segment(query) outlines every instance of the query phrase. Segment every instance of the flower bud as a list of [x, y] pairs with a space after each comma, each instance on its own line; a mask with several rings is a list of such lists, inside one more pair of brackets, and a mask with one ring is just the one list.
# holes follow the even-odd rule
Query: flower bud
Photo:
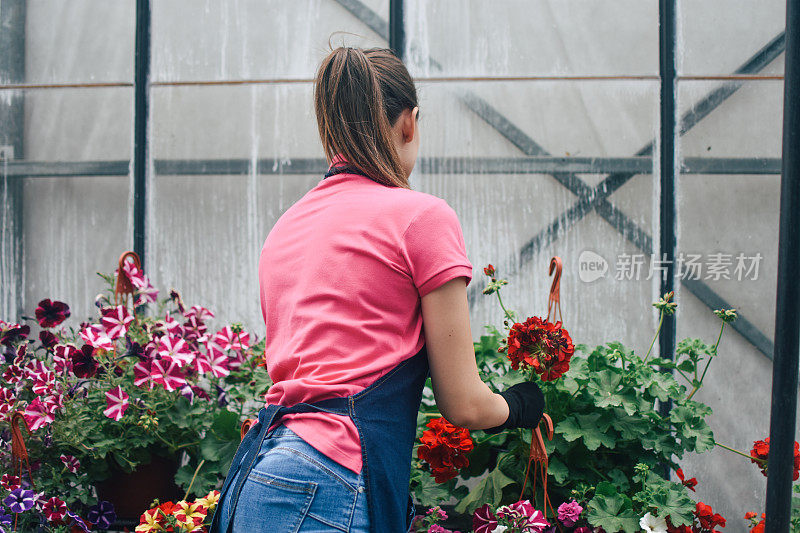
[[719, 309], [713, 311], [715, 315], [719, 317], [723, 322], [728, 323], [732, 323], [738, 317], [736, 309]]
[[659, 301], [652, 304], [654, 307], [658, 309], [666, 315], [670, 315], [674, 314], [677, 304], [671, 301], [674, 295], [674, 291], [670, 291], [660, 298]]

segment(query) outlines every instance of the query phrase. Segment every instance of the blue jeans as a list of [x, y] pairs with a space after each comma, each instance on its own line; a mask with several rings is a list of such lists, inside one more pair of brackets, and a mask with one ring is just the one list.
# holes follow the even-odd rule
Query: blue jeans
[[[284, 425], [279, 425], [266, 435], [252, 469], [243, 485], [234, 516], [233, 532], [303, 533], [324, 532], [368, 533], [369, 527], [369, 514], [363, 477], [323, 455]], [[222, 500], [219, 511], [226, 517], [231, 511], [226, 498]], [[235, 487], [238, 472], [233, 481]]]

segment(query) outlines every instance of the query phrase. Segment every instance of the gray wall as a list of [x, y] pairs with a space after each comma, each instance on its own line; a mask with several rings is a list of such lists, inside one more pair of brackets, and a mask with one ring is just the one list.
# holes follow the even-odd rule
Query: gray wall
[[[657, 318], [649, 304], [658, 297], [658, 281], [647, 278], [648, 256], [640, 280], [614, 279], [619, 255], [643, 253], [595, 211], [565, 225], [528, 260], [519, 262], [519, 249], [575, 204], [578, 198], [547, 173], [474, 173], [477, 158], [520, 158], [526, 154], [474, 112], [478, 97], [553, 156], [588, 158], [628, 157], [659, 137], [658, 1], [654, 0], [406, 1], [407, 62], [421, 93], [422, 158], [459, 158], [459, 163], [414, 170], [412, 187], [445, 198], [460, 216], [477, 287], [483, 284], [481, 267], [490, 262], [512, 281], [505, 297], [507, 305], [528, 315], [545, 313], [549, 282], [546, 272], [551, 255], [563, 257], [562, 301], [565, 323], [576, 342], [590, 344], [619, 339], [640, 351], [646, 350]], [[262, 242], [279, 215], [322, 177], [253, 170], [237, 175], [174, 176], [154, 173], [156, 159], [274, 159], [288, 165], [301, 158], [322, 158], [311, 102], [312, 77], [334, 31], [353, 32], [332, 36], [333, 45], [386, 46], [386, 39], [334, 0], [230, 1], [152, 0], [152, 72], [147, 252], [148, 272], [160, 289], [180, 288], [187, 303], [207, 305], [222, 321], [241, 320], [259, 334], [263, 333], [257, 294], [257, 261]], [[25, 25], [25, 82], [36, 87], [12, 89], [1, 79], [4, 102], [24, 94], [26, 161], [128, 160], [132, 159], [134, 2], [130, 0], [29, 0]], [[132, 182], [130, 176], [60, 178], [29, 177], [23, 180], [24, 310], [5, 304], [3, 319], [31, 309], [44, 296], [68, 301], [77, 320], [90, 312], [100, 285], [94, 271], [111, 271], [119, 254], [132, 246]], [[767, 336], [772, 337], [777, 253], [778, 175], [682, 175], [678, 178], [679, 252], [763, 255], [757, 280], [704, 280], [711, 288], [737, 308]], [[783, 29], [784, 0], [680, 0], [678, 106], [683, 113], [710, 92]], [[780, 157], [783, 55], [779, 56], [677, 141], [679, 158]], [[768, 433], [770, 361], [736, 332], [728, 331], [705, 388], [697, 397], [714, 407], [712, 424], [719, 441], [745, 450]], [[720, 450], [683, 460], [684, 472], [699, 479], [698, 496], [729, 519], [727, 531], [744, 531], [743, 512], [763, 510], [765, 479], [747, 460]], [[658, 243], [658, 147], [649, 173], [634, 176], [608, 199], [617, 211]], [[718, 324], [710, 309], [687, 290], [678, 289], [678, 334], [714, 340]], [[494, 300], [472, 293], [472, 331], [476, 338], [487, 323], [501, 324]], [[579, 255], [589, 249], [609, 262], [607, 276], [587, 284], [579, 279]], [[384, 23], [388, 17], [388, 0], [364, 2]], [[591, 188], [608, 174], [578, 173]], [[4, 296], [12, 292], [8, 268], [1, 271]]]

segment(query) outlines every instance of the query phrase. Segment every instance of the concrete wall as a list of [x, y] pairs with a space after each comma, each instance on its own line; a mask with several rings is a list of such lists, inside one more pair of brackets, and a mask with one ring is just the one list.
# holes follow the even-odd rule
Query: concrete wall
[[[443, 1], [406, 0], [407, 64], [419, 83], [423, 157], [457, 157], [466, 170], [480, 157], [518, 158], [526, 155], [472, 111], [463, 99], [480, 97], [552, 156], [623, 157], [632, 155], [659, 136], [658, 4], [657, 0]], [[291, 160], [322, 157], [311, 101], [311, 79], [334, 31], [357, 33], [333, 35], [333, 45], [387, 46], [384, 38], [334, 0], [232, 1], [153, 0], [150, 160], [235, 158]], [[615, 279], [620, 255], [642, 252], [594, 211], [565, 226], [528, 261], [519, 262], [519, 249], [577, 202], [577, 197], [548, 174], [478, 174], [435, 168], [412, 174], [412, 187], [445, 198], [460, 216], [477, 287], [483, 284], [481, 267], [491, 262], [510, 277], [506, 305], [528, 315], [545, 313], [548, 286], [547, 265], [552, 254], [563, 257], [562, 301], [565, 323], [576, 342], [590, 344], [619, 339], [642, 352], [648, 346], [657, 318], [649, 304], [658, 298], [658, 281], [648, 278], [649, 256], [638, 280]], [[47, 88], [0, 89], [1, 95], [25, 94], [25, 158], [31, 161], [130, 160], [132, 155], [134, 4], [132, 0], [27, 1], [25, 82]], [[259, 174], [184, 176], [155, 175], [151, 164], [148, 207], [148, 271], [159, 289], [179, 288], [188, 304], [203, 304], [215, 311], [220, 322], [239, 319], [261, 335], [256, 270], [261, 243], [280, 214], [320, 180], [320, 175]], [[24, 180], [25, 312], [44, 296], [65, 300], [74, 308], [76, 321], [88, 313], [100, 285], [93, 271], [111, 271], [120, 252], [132, 247], [131, 177], [29, 178]], [[687, 253], [762, 254], [758, 279], [704, 280], [770, 338], [773, 329], [777, 247], [778, 176], [772, 175], [686, 175], [678, 179], [679, 251]], [[726, 81], [714, 78], [728, 75], [782, 30], [785, 4], [782, 0], [679, 0], [679, 107], [682, 113]], [[677, 141], [681, 157], [781, 157], [782, 54]], [[700, 398], [714, 408], [712, 424], [719, 441], [745, 450], [768, 433], [770, 362], [739, 334], [729, 331]], [[763, 510], [765, 478], [744, 459], [721, 450], [683, 461], [684, 472], [699, 479], [698, 495], [729, 519], [727, 531], [744, 531], [743, 512]], [[608, 201], [658, 243], [658, 147], [651, 172], [631, 177]], [[678, 334], [714, 340], [718, 323], [708, 308], [685, 289], [678, 290]], [[490, 298], [471, 296], [473, 333], [476, 338], [487, 323], [501, 324], [499, 309]], [[601, 255], [610, 265], [605, 276], [590, 283], [579, 280], [579, 257], [586, 249]], [[388, 18], [388, 0], [363, 2], [384, 21]], [[589, 187], [596, 186], [606, 174], [578, 174]], [[60, 84], [80, 84], [86, 87], [55, 88]]]

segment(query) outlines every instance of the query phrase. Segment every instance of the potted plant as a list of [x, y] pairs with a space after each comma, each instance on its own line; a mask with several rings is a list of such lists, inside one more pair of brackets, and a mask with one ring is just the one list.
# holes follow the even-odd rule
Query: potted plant
[[[483, 294], [496, 294], [503, 313], [505, 332], [487, 326], [488, 332], [474, 346], [482, 379], [497, 391], [524, 380], [535, 380], [543, 390], [551, 423], [544, 432], [516, 429], [493, 435], [455, 427], [441, 419], [429, 391], [425, 394], [419, 417], [417, 456], [412, 473], [412, 490], [422, 508], [454, 500], [450, 521], [433, 522], [439, 512], [420, 513], [418, 531], [446, 531], [443, 526], [469, 528], [481, 533], [500, 531], [512, 532], [577, 531], [688, 533], [713, 532], [726, 525], [726, 519], [692, 497], [698, 480], [685, 476], [678, 462], [685, 452], [703, 453], [719, 446], [742, 455], [766, 470], [768, 442], [756, 441], [749, 455], [717, 442], [706, 420], [712, 409], [693, 398], [708, 376], [709, 367], [718, 352], [725, 325], [736, 319], [736, 310], [716, 310], [721, 326], [713, 344], [699, 339], [683, 339], [670, 359], [653, 357], [652, 351], [665, 316], [673, 314], [677, 306], [670, 292], [653, 305], [659, 312], [659, 324], [649, 348], [639, 353], [617, 341], [594, 347], [575, 345], [559, 319], [530, 317], [523, 321], [504, 306], [499, 292], [508, 282], [498, 277], [492, 264], [483, 269], [490, 280]], [[746, 517], [758, 533], [764, 521], [751, 511]], [[795, 480], [800, 469], [800, 449], [796, 453]], [[800, 526], [800, 509], [795, 509], [793, 522]], [[665, 476], [668, 468], [676, 473], [677, 481]], [[478, 478], [468, 486], [462, 480]]]
[[[155, 497], [164, 500], [207, 495], [222, 482], [240, 440], [240, 423], [260, 407], [254, 402], [270, 385], [262, 360], [263, 345], [236, 323], [214, 330], [209, 327], [214, 314], [202, 306], [185, 306], [177, 290], [160, 299], [132, 253], [125, 253], [114, 276], [100, 274], [109, 286], [96, 300], [97, 314], [73, 328], [63, 323], [71, 315], [67, 303], [42, 299], [33, 316], [21, 324], [0, 321], [0, 344], [4, 353], [0, 363], [0, 421], [3, 425], [0, 467], [3, 474], [0, 503], [0, 528], [6, 515], [13, 514], [19, 527], [41, 525], [56, 530], [71, 523], [100, 530], [115, 521], [117, 516], [136, 523]], [[34, 338], [31, 326], [41, 329]]]

